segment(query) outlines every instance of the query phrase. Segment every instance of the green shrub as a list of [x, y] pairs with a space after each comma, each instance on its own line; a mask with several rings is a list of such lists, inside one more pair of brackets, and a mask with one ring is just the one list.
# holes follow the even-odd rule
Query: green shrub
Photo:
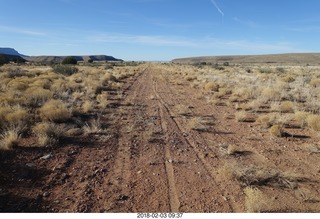
[[20, 57], [16, 57], [12, 59], [13, 62], [18, 64], [23, 63], [27, 62], [26, 61], [26, 60]]
[[75, 66], [61, 65], [55, 65], [54, 67], [53, 65], [53, 70], [55, 73], [62, 74], [68, 76], [69, 76], [77, 72], [78, 72], [78, 68], [74, 67]]
[[73, 65], [77, 64], [77, 60], [73, 57], [69, 56], [65, 58], [64, 58], [62, 62], [62, 64], [65, 64], [63, 65], [68, 64], [75, 64]]
[[4, 54], [0, 54], [0, 66], [6, 64], [10, 62], [9, 58], [5, 55]]

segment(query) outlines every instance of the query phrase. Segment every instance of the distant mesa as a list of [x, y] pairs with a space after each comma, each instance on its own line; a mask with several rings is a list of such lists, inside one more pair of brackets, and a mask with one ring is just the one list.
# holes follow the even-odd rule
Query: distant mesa
[[286, 54], [281, 54], [259, 55], [249, 55], [227, 56], [204, 56], [200, 57], [180, 58], [172, 60], [173, 63], [186, 64], [208, 63], [213, 64], [221, 64], [227, 62], [231, 64], [297, 64], [302, 65], [300, 64], [320, 65], [320, 53], [288, 53]]
[[[30, 62], [40, 63], [47, 64], [54, 64], [61, 63], [63, 59], [68, 56], [27, 56], [19, 53], [19, 52], [12, 48], [0, 48], [0, 54], [3, 54], [7, 56], [11, 61], [19, 57], [24, 59]], [[118, 59], [113, 57], [114, 56], [100, 55], [85, 55], [83, 56], [71, 56], [73, 57], [78, 61], [90, 61], [88, 60], [97, 61], [123, 61], [122, 59]]]

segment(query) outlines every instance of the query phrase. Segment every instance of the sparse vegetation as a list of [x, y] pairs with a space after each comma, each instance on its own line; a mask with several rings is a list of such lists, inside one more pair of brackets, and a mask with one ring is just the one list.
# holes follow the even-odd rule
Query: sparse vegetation
[[[141, 65], [134, 63], [110, 63], [94, 61], [91, 65], [83, 61], [76, 66], [56, 65], [64, 69], [71, 67], [78, 69], [69, 73], [56, 71], [55, 66], [34, 66], [27, 64], [17, 65], [13, 63], [0, 67], [0, 158], [17, 153], [14, 177], [20, 177], [20, 164], [29, 171], [38, 170], [38, 165], [52, 174], [44, 180], [54, 179], [49, 186], [64, 183], [68, 187], [68, 177], [60, 176], [63, 171], [75, 172], [70, 181], [77, 178], [92, 190], [91, 185], [87, 185], [86, 180], [114, 177], [121, 177], [121, 171], [135, 163], [132, 174], [138, 177], [145, 173], [151, 181], [155, 179], [167, 180], [171, 173], [175, 176], [177, 168], [183, 167], [178, 177], [192, 176], [188, 182], [182, 185], [199, 185], [194, 194], [199, 191], [204, 194], [209, 191], [208, 195], [221, 193], [221, 197], [215, 197], [215, 206], [224, 206], [228, 211], [228, 203], [248, 212], [291, 211], [295, 205], [299, 205], [299, 209], [318, 210], [319, 192], [315, 189], [318, 181], [320, 114], [318, 74], [319, 69], [316, 65], [306, 69], [302, 67], [262, 65], [242, 66], [231, 63], [215, 65], [209, 62], [201, 63], [197, 65], [177, 65], [170, 63], [149, 63]], [[41, 157], [52, 154], [53, 158], [48, 163]], [[280, 205], [286, 198], [295, 200], [288, 204]], [[21, 183], [35, 182], [22, 176]], [[56, 192], [51, 198], [62, 200]], [[207, 204], [203, 209], [211, 207], [212, 203]], [[147, 72], [140, 77], [135, 77], [142, 72]], [[188, 197], [181, 193], [178, 198]], [[18, 159], [25, 156], [32, 159]], [[37, 177], [40, 181], [42, 172]]]

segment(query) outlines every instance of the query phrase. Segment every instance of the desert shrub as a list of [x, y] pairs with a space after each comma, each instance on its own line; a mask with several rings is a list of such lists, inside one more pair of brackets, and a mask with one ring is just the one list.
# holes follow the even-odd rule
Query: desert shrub
[[49, 146], [53, 146], [57, 144], [62, 136], [63, 136], [64, 131], [64, 127], [61, 126], [50, 122], [42, 122], [37, 124], [33, 127], [32, 131], [37, 138], [38, 144], [41, 147]]
[[0, 54], [0, 66], [6, 64], [8, 64], [10, 62], [9, 58], [5, 55], [4, 54]]
[[285, 73], [286, 72], [285, 68], [281, 67], [277, 67], [276, 70], [277, 72], [281, 73]]
[[55, 73], [64, 75], [69, 76], [77, 72], [78, 72], [78, 68], [74, 67], [75, 66], [61, 65], [55, 65], [54, 67], [53, 65], [53, 70]]
[[264, 67], [259, 69], [260, 73], [266, 73], [267, 74], [272, 73], [272, 69], [268, 67]]
[[12, 78], [26, 76], [26, 71], [20, 68], [10, 68], [8, 71], [7, 76], [8, 78]]
[[63, 122], [71, 118], [71, 114], [67, 107], [66, 106], [61, 100], [57, 100], [53, 99], [48, 101], [39, 109], [40, 116], [42, 120], [48, 121], [59, 122]]
[[61, 64], [66, 65], [66, 64], [70, 64], [74, 65], [77, 64], [77, 60], [73, 57], [71, 56], [67, 56], [69, 57], [65, 57], [61, 63]]
[[18, 64], [23, 63], [27, 62], [26, 61], [26, 60], [20, 57], [16, 57], [12, 59], [13, 62]]

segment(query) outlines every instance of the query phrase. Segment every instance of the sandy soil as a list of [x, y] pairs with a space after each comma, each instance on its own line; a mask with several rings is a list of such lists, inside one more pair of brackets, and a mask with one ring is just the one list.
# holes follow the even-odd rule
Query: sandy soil
[[[111, 99], [112, 104], [105, 111], [102, 117], [107, 126], [107, 131], [91, 135], [64, 139], [59, 147], [53, 148], [19, 147], [13, 151], [0, 154], [0, 212], [245, 212], [250, 208], [264, 212], [320, 212], [320, 164], [319, 153], [313, 153], [305, 147], [316, 142], [316, 133], [307, 130], [287, 129], [292, 135], [284, 138], [271, 138], [268, 132], [260, 129], [254, 124], [249, 122], [237, 123], [233, 117], [235, 111], [227, 106], [216, 106], [209, 104], [199, 90], [190, 87], [189, 82], [181, 79], [181, 83], [172, 83], [176, 78], [168, 71], [150, 65], [137, 77], [127, 81], [123, 96], [114, 94]], [[260, 171], [278, 171], [279, 175], [288, 177], [281, 177], [248, 183], [235, 178], [231, 175], [249, 167], [254, 167]], [[259, 189], [263, 194], [250, 196], [244, 192], [247, 187]], [[201, 127], [194, 127], [189, 123], [194, 118], [200, 118], [202, 122]], [[177, 105], [187, 106], [188, 112], [182, 115], [177, 109]], [[24, 139], [23, 145], [28, 145], [28, 139]], [[231, 147], [236, 148], [234, 153], [229, 152]], [[242, 179], [251, 174], [247, 173]]]

